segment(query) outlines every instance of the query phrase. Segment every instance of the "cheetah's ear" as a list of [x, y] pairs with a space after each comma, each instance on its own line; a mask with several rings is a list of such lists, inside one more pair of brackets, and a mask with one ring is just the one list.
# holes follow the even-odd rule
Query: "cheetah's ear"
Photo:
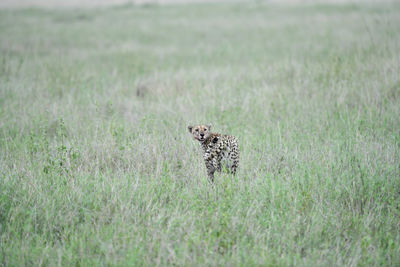
[[211, 124], [207, 124], [209, 125], [206, 125], [209, 131], [210, 131], [212, 125]]
[[188, 130], [191, 134], [192, 132], [193, 126], [188, 126]]

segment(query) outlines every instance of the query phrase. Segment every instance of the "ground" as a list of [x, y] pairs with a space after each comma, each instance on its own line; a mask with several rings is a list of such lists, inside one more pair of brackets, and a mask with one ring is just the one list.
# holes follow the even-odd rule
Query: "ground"
[[[400, 5], [396, 3], [286, 4], [256, 1], [237, 3], [196, 3], [181, 5], [122, 5], [85, 8], [2, 8], [0, 15], [0, 265], [84, 265], [161, 265], [196, 266], [200, 265], [325, 266], [400, 266], [400, 52]], [[241, 152], [240, 168], [235, 180], [226, 174], [217, 175], [214, 187], [208, 183], [200, 148], [187, 132], [187, 124], [211, 123], [215, 131], [238, 136]]]

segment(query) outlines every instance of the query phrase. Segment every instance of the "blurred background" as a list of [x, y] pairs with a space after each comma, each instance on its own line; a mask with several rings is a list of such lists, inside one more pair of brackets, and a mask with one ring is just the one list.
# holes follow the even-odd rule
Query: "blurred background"
[[[186, 4], [190, 3], [221, 2], [246, 2], [246, 0], [81, 0], [83, 1], [75, 0], [71, 0], [67, 1], [63, 0], [0, 0], [0, 7], [14, 7], [31, 6], [54, 7], [78, 7], [103, 6], [121, 4], [167, 4], [182, 3]], [[373, 2], [377, 3], [388, 2], [392, 2], [396, 0], [258, 0], [258, 2], [274, 3], [358, 3], [362, 3]]]
[[[400, 266], [400, 1], [307, 1], [199, 1], [161, 0], [157, 1], [21, 0], [0, 0], [0, 266]], [[200, 146], [189, 135], [187, 125], [212, 123], [212, 131], [238, 136], [241, 155], [238, 174], [234, 178], [225, 173], [217, 174], [214, 186], [208, 183]]]

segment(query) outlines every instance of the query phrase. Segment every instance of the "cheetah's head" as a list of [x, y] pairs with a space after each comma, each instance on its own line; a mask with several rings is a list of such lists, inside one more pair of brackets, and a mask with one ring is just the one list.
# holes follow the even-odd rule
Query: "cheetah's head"
[[210, 135], [210, 131], [211, 125], [199, 125], [195, 126], [188, 126], [189, 133], [190, 132], [193, 136], [193, 138], [201, 142], [205, 141], [209, 136]]

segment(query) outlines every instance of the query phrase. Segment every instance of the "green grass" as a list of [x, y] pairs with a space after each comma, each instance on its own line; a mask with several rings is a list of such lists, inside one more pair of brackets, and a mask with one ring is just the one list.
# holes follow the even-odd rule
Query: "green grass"
[[[208, 4], [125, 6], [90, 9], [0, 9], [0, 266], [38, 265], [89, 266], [97, 265], [261, 266], [400, 266], [400, 4], [282, 5], [249, 2], [233, 4]], [[187, 124], [213, 123], [213, 131], [235, 135], [240, 139], [241, 157], [239, 173], [233, 180], [228, 174], [217, 175], [215, 186], [208, 184], [200, 148], [187, 131]]]

